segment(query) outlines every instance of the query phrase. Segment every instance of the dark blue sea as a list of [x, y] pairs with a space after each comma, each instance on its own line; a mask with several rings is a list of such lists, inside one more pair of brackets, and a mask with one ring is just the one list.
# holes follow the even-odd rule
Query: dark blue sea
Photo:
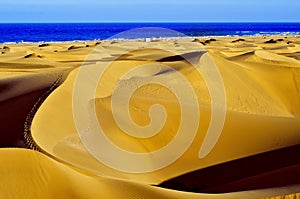
[[137, 28], [150, 27], [158, 27], [179, 31], [175, 34], [171, 32], [158, 29], [153, 36], [153, 31], [151, 36], [158, 37], [174, 37], [189, 36], [193, 37], [198, 36], [238, 36], [261, 35], [272, 35], [276, 34], [287, 35], [300, 35], [300, 23], [40, 23], [42, 24], [36, 23], [17, 23], [13, 24], [0, 24], [0, 43], [12, 42], [17, 43], [22, 42], [26, 42], [75, 41], [88, 40], [111, 39], [111, 37], [123, 39], [142, 38], [147, 37], [147, 29], [141, 29], [138, 31], [129, 32], [129, 34], [119, 34], [119, 33]]

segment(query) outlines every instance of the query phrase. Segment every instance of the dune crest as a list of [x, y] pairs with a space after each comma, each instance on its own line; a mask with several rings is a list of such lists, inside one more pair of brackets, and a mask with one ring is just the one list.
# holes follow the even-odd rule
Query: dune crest
[[[97, 41], [65, 43], [15, 44], [0, 46], [0, 92], [1, 124], [4, 130], [1, 134], [1, 146], [24, 146], [22, 139], [23, 126], [25, 121], [25, 135], [29, 137], [28, 147], [39, 149], [40, 153], [22, 149], [0, 149], [0, 160], [4, 162], [0, 167], [1, 177], [0, 186], [8, 190], [0, 196], [22, 196], [32, 198], [33, 191], [39, 185], [41, 191], [37, 193], [40, 197], [49, 196], [71, 198], [84, 196], [88, 198], [105, 194], [112, 198], [143, 197], [160, 198], [267, 198], [294, 193], [293, 197], [298, 197], [300, 181], [290, 181], [286, 179], [284, 186], [250, 191], [249, 187], [256, 189], [255, 182], [260, 179], [264, 180], [273, 175], [290, 176], [300, 162], [293, 162], [286, 149], [300, 144], [300, 64], [299, 60], [300, 38], [292, 36], [283, 39], [278, 36], [263, 38], [258, 36], [233, 38], [163, 39], [153, 42], [146, 42], [141, 40], [123, 41]], [[232, 172], [225, 183], [219, 186], [217, 177], [206, 190], [231, 190], [235, 186], [240, 186], [239, 192], [219, 194], [188, 193], [152, 186], [196, 172], [218, 166], [222, 167], [228, 162], [228, 169], [233, 168], [233, 161], [250, 163], [244, 167], [249, 171], [244, 179], [236, 178]], [[255, 165], [260, 163], [251, 160], [264, 153], [278, 154], [274, 150], [284, 151], [289, 164], [276, 167], [266, 166], [257, 172]], [[75, 89], [81, 73], [86, 73], [86, 77], [80, 86], [82, 92], [74, 98]], [[74, 106], [78, 106], [83, 115], [79, 117], [83, 123], [77, 124]], [[7, 184], [13, 183], [29, 187], [28, 190], [21, 189], [17, 190]], [[130, 158], [131, 153], [138, 157], [143, 156], [145, 162]], [[219, 127], [212, 128], [211, 122], [222, 127], [218, 135]], [[100, 133], [109, 143], [98, 139]], [[117, 146], [114, 152], [105, 146]], [[203, 147], [208, 151], [205, 155], [200, 155]], [[129, 156], [116, 155], [116, 150]], [[21, 181], [16, 182], [17, 176], [22, 176]], [[135, 173], [131, 166], [140, 170]], [[30, 118], [26, 121], [26, 116], [30, 112]], [[124, 189], [116, 190], [119, 185]], [[168, 149], [170, 143], [175, 145]], [[180, 181], [174, 188], [184, 181]], [[190, 184], [186, 183], [187, 190]], [[197, 188], [188, 190], [192, 192]]]

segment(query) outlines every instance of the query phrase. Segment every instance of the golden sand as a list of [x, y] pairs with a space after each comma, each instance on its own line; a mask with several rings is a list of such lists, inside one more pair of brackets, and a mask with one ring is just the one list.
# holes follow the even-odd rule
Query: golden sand
[[[1, 132], [2, 146], [21, 146], [18, 123], [22, 125], [25, 117], [17, 118], [16, 112], [28, 113], [38, 98], [62, 75], [65, 80], [42, 104], [34, 116], [31, 128], [32, 140], [42, 153], [19, 149], [1, 149], [1, 173], [0, 190], [6, 190], [1, 197], [46, 198], [97, 198], [103, 195], [112, 198], [264, 198], [300, 192], [299, 186], [293, 184], [284, 187], [222, 194], [208, 194], [181, 192], [151, 186], [190, 172], [238, 159], [299, 144], [300, 120], [300, 38], [295, 36], [284, 38], [280, 36], [266, 37], [223, 38], [216, 38], [216, 41], [205, 38], [193, 39], [172, 39], [155, 42], [133, 41], [105, 41], [95, 46], [95, 42], [61, 43], [53, 43], [43, 46], [32, 44], [0, 45], [0, 62], [1, 116], [10, 118], [11, 123], [1, 120], [5, 128], [14, 132], [13, 136]], [[92, 132], [94, 128], [90, 113], [91, 108], [95, 108], [95, 117], [111, 141], [125, 151], [136, 154], [145, 154], [157, 151], [176, 138], [183, 110], [187, 110], [186, 128], [192, 130], [196, 126], [194, 137], [186, 140], [179, 140], [174, 151], [184, 150], [168, 164], [170, 153], [164, 151], [162, 157], [166, 164], [156, 169], [157, 160], [148, 155], [145, 162], [129, 162], [129, 167], [142, 168], [138, 173], [126, 171], [126, 167], [122, 165], [122, 157], [112, 157], [121, 161], [114, 170], [110, 164], [99, 161], [94, 157], [100, 154], [115, 155], [109, 150], [105, 151], [98, 149], [93, 156], [82, 143], [90, 140], [78, 131], [85, 130]], [[157, 125], [150, 125], [148, 129], [142, 128], [141, 134], [158, 130], [159, 134], [138, 138], [124, 133], [118, 125], [124, 126], [128, 125], [127, 110], [135, 123], [141, 126], [147, 126], [150, 122], [156, 123], [164, 120], [161, 112], [154, 112], [154, 118], [148, 116], [149, 107], [157, 103], [164, 106], [167, 117], [161, 128]], [[212, 122], [224, 123], [216, 140], [208, 142], [206, 138]], [[128, 91], [135, 89], [126, 109], [118, 108], [116, 114], [120, 121], [117, 125], [112, 103], [116, 102], [121, 108], [127, 99], [122, 89]], [[74, 103], [74, 87], [78, 86], [79, 76], [86, 72], [88, 78], [80, 84], [83, 88], [79, 95], [75, 96], [78, 103]], [[217, 75], [204, 66], [215, 66], [222, 80], [221, 85]], [[145, 82], [159, 82], [163, 84], [171, 84], [169, 88], [156, 84], [136, 86]], [[187, 89], [180, 79], [182, 75], [187, 79], [190, 85]], [[105, 67], [110, 64], [99, 79], [96, 72]], [[199, 159], [199, 153], [205, 146], [207, 152]], [[96, 146], [102, 144], [97, 139], [93, 139], [91, 144]], [[174, 86], [182, 96], [170, 92]], [[78, 106], [79, 116], [74, 113], [74, 106]], [[271, 40], [284, 39], [271, 44], [266, 41]], [[198, 120], [193, 120], [196, 112], [200, 113]], [[96, 83], [93, 93], [87, 90]], [[75, 122], [78, 118], [83, 122], [81, 126]], [[143, 172], [144, 165], [149, 171]], [[224, 118], [219, 117], [225, 111]], [[40, 191], [34, 191], [38, 185]], [[23, 186], [27, 189], [17, 189]], [[194, 97], [189, 90], [193, 90]], [[21, 105], [25, 108], [17, 109]]]

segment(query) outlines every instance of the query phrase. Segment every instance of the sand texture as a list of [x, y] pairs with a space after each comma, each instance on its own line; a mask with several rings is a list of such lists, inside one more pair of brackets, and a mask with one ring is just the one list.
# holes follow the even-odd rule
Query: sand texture
[[285, 198], [298, 198], [300, 191], [300, 146], [300, 36], [276, 36], [268, 37], [239, 37], [163, 39], [151, 42], [146, 42], [141, 40], [61, 43], [0, 45], [0, 97], [1, 121], [0, 147], [25, 147], [38, 150], [10, 148], [0, 149], [0, 198], [100, 198], [184, 198]]

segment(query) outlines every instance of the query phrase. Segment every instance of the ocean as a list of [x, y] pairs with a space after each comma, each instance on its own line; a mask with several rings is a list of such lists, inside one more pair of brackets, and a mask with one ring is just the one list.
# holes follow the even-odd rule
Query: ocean
[[[179, 32], [181, 34], [171, 34], [167, 31], [160, 30], [156, 32], [155, 37], [175, 37], [188, 36], [192, 37], [215, 36], [239, 36], [262, 35], [300, 35], [300, 23], [13, 23], [15, 24], [2, 23], [0, 26], [0, 43], [38, 42], [51, 42], [72, 41], [97, 40], [110, 39], [111, 37], [121, 32], [137, 28], [150, 27], [157, 27], [169, 29]], [[134, 32], [130, 34], [119, 34], [120, 39], [124, 39], [143, 38], [148, 37], [145, 30]], [[114, 37], [118, 39], [118, 35]]]

